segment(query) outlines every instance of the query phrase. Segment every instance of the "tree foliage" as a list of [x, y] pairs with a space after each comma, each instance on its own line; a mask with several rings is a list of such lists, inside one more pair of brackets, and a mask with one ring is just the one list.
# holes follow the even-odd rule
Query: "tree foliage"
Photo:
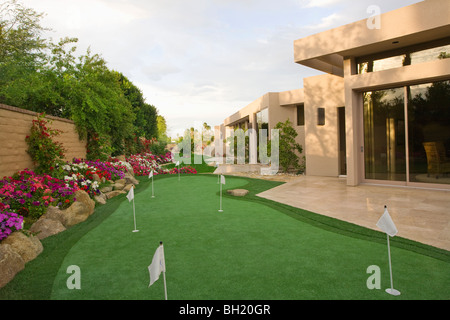
[[126, 145], [141, 136], [149, 139], [158, 137], [158, 128], [157, 124], [158, 110], [153, 105], [146, 103], [141, 90], [121, 73], [109, 69], [105, 60], [98, 54], [92, 54], [89, 48], [85, 54], [76, 56], [76, 38], [64, 38], [56, 43], [41, 37], [45, 30], [40, 24], [43, 14], [24, 7], [15, 0], [10, 0], [0, 6], [0, 103], [6, 104], [73, 120], [81, 137], [88, 140], [88, 156], [92, 158], [102, 157], [108, 154], [121, 154], [127, 151]]
[[294, 140], [298, 134], [292, 126], [292, 124], [288, 119], [284, 122], [278, 122], [275, 127], [275, 129], [279, 129], [279, 161], [281, 166], [285, 172], [289, 171], [291, 169], [297, 169], [295, 170], [303, 169], [303, 164], [300, 163], [300, 155], [303, 150], [302, 146]]

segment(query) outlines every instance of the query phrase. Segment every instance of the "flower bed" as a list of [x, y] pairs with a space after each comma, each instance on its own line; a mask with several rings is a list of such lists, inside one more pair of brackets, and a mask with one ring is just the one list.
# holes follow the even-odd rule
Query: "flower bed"
[[164, 169], [161, 164], [172, 163], [172, 156], [169, 152], [164, 155], [156, 156], [150, 153], [137, 154], [126, 158], [127, 164], [112, 158], [107, 161], [89, 161], [81, 159], [73, 159], [72, 163], [51, 167], [48, 174], [37, 174], [33, 171], [26, 169], [15, 174], [11, 177], [4, 177], [0, 182], [0, 241], [16, 230], [22, 229], [24, 222], [31, 222], [36, 220], [46, 212], [49, 206], [57, 206], [61, 209], [67, 208], [76, 200], [73, 195], [78, 190], [85, 190], [91, 198], [100, 193], [99, 188], [99, 182], [95, 181], [94, 174], [101, 179], [114, 180], [123, 179], [129, 165], [133, 168], [134, 174], [138, 176], [148, 176], [153, 169], [154, 174], [197, 174], [196, 170], [189, 166], [180, 168]]
[[0, 203], [0, 241], [4, 239], [10, 235], [13, 231], [19, 230], [23, 228], [23, 217], [18, 215], [18, 214], [9, 210], [9, 206], [2, 203]]
[[[94, 161], [91, 161], [79, 159], [74, 159], [72, 164], [78, 164], [79, 166], [78, 168], [83, 171], [84, 175], [89, 179], [93, 179], [93, 174], [97, 174], [101, 180], [103, 177], [107, 180], [112, 180], [123, 179], [126, 171], [126, 166], [120, 162], [116, 162], [112, 161], [103, 162], [98, 160]], [[72, 166], [72, 171], [74, 168]]]
[[164, 155], [156, 156], [150, 153], [144, 153], [132, 155], [125, 160], [130, 164], [133, 169], [134, 174], [138, 176], [148, 176], [153, 169], [154, 175], [166, 173], [166, 169], [161, 168], [161, 164], [169, 163], [172, 161], [172, 157], [170, 151]]
[[[67, 183], [61, 179], [54, 178], [47, 174], [39, 175], [30, 170], [24, 170], [15, 174], [11, 177], [5, 178], [0, 181], [0, 203], [4, 215], [7, 211], [10, 217], [13, 212], [23, 219], [29, 217], [30, 220], [36, 219], [46, 212], [47, 208], [51, 205], [66, 208], [77, 200], [73, 198], [73, 194], [79, 187], [73, 183]], [[0, 232], [6, 233], [5, 225], [1, 225]], [[16, 230], [19, 230], [18, 225], [16, 224]]]

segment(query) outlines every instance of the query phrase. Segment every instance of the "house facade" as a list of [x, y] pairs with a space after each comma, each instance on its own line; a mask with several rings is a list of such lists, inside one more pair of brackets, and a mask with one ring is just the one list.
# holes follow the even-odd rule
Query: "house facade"
[[348, 186], [366, 183], [450, 189], [450, 2], [446, 0], [426, 0], [415, 4], [300, 39], [294, 41], [294, 59], [296, 63], [324, 72], [319, 76], [304, 78], [304, 88], [278, 93], [267, 93], [225, 120], [223, 126], [228, 127], [244, 126], [258, 128], [258, 119], [267, 120], [268, 128], [273, 128], [277, 122], [290, 119], [299, 134], [298, 141], [304, 148], [307, 175], [346, 176]]

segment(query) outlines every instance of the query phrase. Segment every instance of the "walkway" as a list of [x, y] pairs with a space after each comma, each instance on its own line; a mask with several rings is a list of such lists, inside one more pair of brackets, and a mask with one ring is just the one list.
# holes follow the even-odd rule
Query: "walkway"
[[[450, 191], [397, 187], [362, 185], [353, 187], [346, 185], [346, 180], [332, 177], [300, 176], [294, 177], [287, 177], [285, 184], [259, 194], [258, 196], [331, 217], [346, 221], [372, 229], [379, 230], [376, 223], [384, 211], [385, 204], [398, 230], [398, 236], [413, 240], [440, 248], [450, 250]], [[276, 175], [271, 178], [276, 180]]]

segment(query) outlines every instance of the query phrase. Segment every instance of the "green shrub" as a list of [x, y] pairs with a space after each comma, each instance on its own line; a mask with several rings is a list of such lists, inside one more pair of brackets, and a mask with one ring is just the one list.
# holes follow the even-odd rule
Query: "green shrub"
[[285, 172], [286, 172], [292, 169], [296, 170], [303, 169], [304, 171], [304, 164], [300, 162], [300, 155], [303, 150], [301, 145], [294, 140], [298, 134], [292, 126], [292, 124], [289, 119], [284, 122], [279, 122], [276, 124], [275, 129], [279, 129], [279, 159], [280, 165]]
[[60, 142], [53, 141], [53, 138], [59, 135], [62, 131], [50, 129], [48, 126], [51, 122], [45, 119], [45, 112], [38, 115], [37, 119], [32, 121], [31, 134], [25, 138], [28, 145], [28, 149], [27, 151], [31, 157], [33, 162], [36, 166], [35, 171], [39, 173], [48, 173], [55, 165], [55, 164], [63, 162], [65, 150]]

